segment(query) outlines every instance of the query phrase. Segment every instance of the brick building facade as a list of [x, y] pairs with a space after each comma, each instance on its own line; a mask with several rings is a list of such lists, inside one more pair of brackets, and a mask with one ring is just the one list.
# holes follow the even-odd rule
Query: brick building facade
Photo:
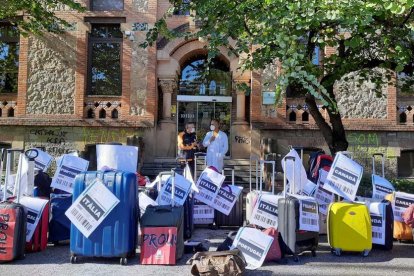
[[[138, 0], [119, 0], [113, 1], [81, 0], [88, 10], [81, 14], [62, 6], [54, 12], [72, 24], [63, 34], [46, 34], [41, 37], [18, 37], [18, 84], [14, 91], [0, 90], [0, 141], [3, 146], [23, 147], [42, 146], [56, 156], [71, 150], [78, 150], [93, 159], [93, 146], [99, 143], [114, 142], [136, 144], [137, 137], [143, 137], [145, 145], [143, 160], [145, 164], [157, 164], [176, 158], [176, 137], [186, 121], [196, 121], [199, 132], [208, 127], [207, 119], [218, 116], [224, 121], [230, 144], [229, 160], [248, 160], [251, 154], [259, 155], [275, 153], [285, 154], [291, 145], [327, 149], [324, 140], [308, 112], [303, 99], [286, 97], [281, 105], [266, 104], [264, 95], [271, 95], [271, 83], [277, 73], [277, 66], [270, 66], [262, 72], [241, 72], [237, 70], [240, 60], [223, 49], [218, 61], [221, 80], [202, 84], [184, 78], [184, 69], [206, 56], [203, 40], [173, 40], [160, 39], [157, 44], [146, 49], [138, 47], [145, 39], [148, 30], [169, 7], [168, 1]], [[386, 172], [394, 176], [411, 177], [414, 160], [414, 107], [414, 98], [398, 95], [395, 87], [384, 87], [384, 98], [375, 98], [368, 84], [360, 88], [347, 83], [348, 93], [342, 92], [337, 95], [346, 128], [351, 151], [355, 152], [358, 159], [369, 167], [370, 155], [378, 151], [387, 154]], [[169, 28], [189, 32], [196, 27], [187, 15], [175, 15], [168, 20]], [[252, 87], [252, 93], [247, 96], [236, 88], [238, 83], [245, 83]], [[106, 57], [105, 49], [111, 53]], [[328, 55], [331, 49], [325, 49]]]

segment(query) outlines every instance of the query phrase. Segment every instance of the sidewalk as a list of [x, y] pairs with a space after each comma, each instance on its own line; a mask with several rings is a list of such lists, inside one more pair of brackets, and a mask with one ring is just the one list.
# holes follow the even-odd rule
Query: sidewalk
[[[414, 275], [414, 244], [406, 244], [394, 243], [394, 249], [390, 252], [378, 250], [373, 250], [368, 257], [364, 258], [359, 254], [345, 254], [340, 257], [332, 255], [325, 236], [321, 236], [317, 257], [312, 257], [310, 253], [304, 253], [297, 264], [288, 256], [286, 264], [268, 263], [256, 271], [247, 271], [246, 275], [347, 275]], [[91, 258], [79, 258], [79, 263], [70, 265], [69, 258], [70, 254], [68, 245], [55, 246], [51, 245], [47, 250], [39, 253], [27, 254], [25, 259], [12, 263], [0, 265], [0, 275], [14, 275], [83, 275], [149, 275], [153, 276], [158, 275], [190, 275], [190, 266], [185, 264], [192, 254], [184, 255], [177, 266], [141, 266], [137, 257], [129, 259], [127, 266], [120, 266], [118, 258], [111, 259]], [[218, 230], [196, 229], [193, 239], [209, 239], [211, 243], [210, 251], [213, 251], [225, 238], [229, 230]]]

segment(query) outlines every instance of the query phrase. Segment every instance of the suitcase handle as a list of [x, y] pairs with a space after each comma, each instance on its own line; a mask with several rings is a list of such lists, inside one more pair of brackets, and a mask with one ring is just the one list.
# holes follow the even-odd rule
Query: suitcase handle
[[34, 186], [34, 176], [35, 162], [35, 158], [37, 158], [39, 154], [39, 150], [38, 149], [32, 148], [33, 149], [29, 149], [24, 152], [25, 156], [28, 160], [27, 181], [27, 187], [26, 194], [30, 196], [33, 196]]
[[290, 187], [290, 191], [292, 194], [292, 190], [294, 194], [295, 172], [295, 162], [296, 158], [292, 156], [285, 156], [283, 160], [284, 160], [283, 164], [284, 176], [283, 180], [284, 190], [284, 196], [286, 199], [287, 195], [287, 190], [286, 188], [287, 184], [287, 180], [286, 165], [288, 160], [292, 160], [293, 166], [293, 182], [291, 186]]
[[172, 210], [169, 206], [163, 205], [159, 206], [154, 206], [155, 208], [154, 207], [155, 212], [160, 212], [158, 213], [165, 212], [171, 212]]
[[0, 163], [0, 187], [1, 185], [3, 176], [3, 172], [4, 158], [6, 151], [3, 147], [1, 150]]
[[24, 156], [24, 150], [22, 149], [12, 148], [14, 149], [7, 149], [6, 164], [6, 171], [4, 188], [3, 201], [7, 201], [7, 186], [10, 174], [11, 174], [11, 153], [14, 152], [20, 152], [15, 183], [15, 189], [17, 196], [16, 203], [20, 203], [20, 192], [21, 176], [22, 164]]
[[375, 158], [376, 156], [380, 156], [381, 157], [382, 171], [382, 177], [385, 178], [385, 159], [384, 154], [380, 153], [375, 153], [373, 154], [372, 155], [372, 174], [376, 174], [375, 165]]

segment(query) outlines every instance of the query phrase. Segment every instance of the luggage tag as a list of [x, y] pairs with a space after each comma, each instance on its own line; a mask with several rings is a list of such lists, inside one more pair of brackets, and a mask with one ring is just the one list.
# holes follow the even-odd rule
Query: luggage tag
[[[181, 175], [176, 173], [170, 177], [164, 186], [162, 186], [161, 190], [158, 196], [157, 201], [159, 205], [170, 205], [172, 201], [172, 193], [174, 188], [174, 199], [175, 205], [183, 206], [191, 190], [191, 182]], [[173, 177], [174, 179], [175, 188], [173, 185]]]
[[394, 195], [394, 201], [393, 199], [392, 204], [394, 215], [394, 220], [397, 221], [404, 222], [402, 216], [404, 212], [410, 205], [414, 204], [414, 195], [412, 194], [400, 192], [395, 192]]
[[318, 204], [314, 198], [305, 196], [295, 195], [291, 195], [293, 196], [299, 200], [299, 230], [310, 231], [315, 232], [319, 232], [319, 221]]
[[324, 188], [324, 183], [325, 183], [328, 172], [320, 168], [319, 172], [319, 176], [317, 184], [317, 187], [314, 196], [319, 206], [319, 212], [326, 216], [328, 212], [328, 208], [329, 204], [335, 200], [335, 196], [332, 192], [325, 189]]
[[58, 167], [52, 180], [51, 187], [70, 193], [73, 193], [73, 186], [75, 182], [76, 175], [82, 172], [87, 170], [89, 165], [89, 161], [75, 156], [65, 154], [60, 162], [60, 166]]
[[194, 194], [194, 198], [210, 206], [214, 206], [214, 201], [225, 178], [223, 175], [207, 167], [201, 174], [197, 182], [197, 188], [199, 189], [199, 193]]

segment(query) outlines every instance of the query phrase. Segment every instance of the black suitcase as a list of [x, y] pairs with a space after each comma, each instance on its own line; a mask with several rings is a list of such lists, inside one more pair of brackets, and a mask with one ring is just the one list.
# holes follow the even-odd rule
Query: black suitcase
[[[215, 223], [217, 227], [221, 227], [225, 226], [230, 227], [239, 227], [243, 226], [243, 221], [244, 223], [243, 216], [243, 192], [242, 190], [233, 208], [228, 216], [216, 210], [215, 211]], [[227, 169], [228, 170], [231, 170], [231, 183], [224, 182], [225, 184], [229, 184], [234, 185], [235, 182], [234, 169]], [[225, 173], [226, 169], [222, 172]]]
[[[383, 245], [373, 243], [373, 247], [379, 249], [388, 250], [392, 250], [393, 246], [393, 238], [394, 218], [393, 213], [392, 206], [391, 202], [387, 200], [382, 200], [380, 204], [384, 204], [385, 212], [385, 221], [380, 222], [385, 224], [385, 238], [384, 236], [385, 244]], [[372, 221], [373, 226], [374, 225], [375, 221]]]
[[[194, 230], [193, 214], [194, 212], [194, 200], [192, 196], [192, 193], [190, 193], [187, 198], [184, 204], [184, 238], [186, 239], [190, 239]], [[181, 174], [186, 178], [185, 171], [186, 173], [185, 168], [188, 164], [186, 160], [183, 161], [183, 159], [177, 158], [177, 166], [175, 169], [175, 173]]]
[[[285, 198], [280, 198], [278, 201], [278, 226], [281, 237], [281, 247], [282, 255], [293, 255], [295, 263], [299, 260], [298, 256], [301, 252], [308, 251], [312, 251], [312, 256], [316, 256], [316, 251], [319, 240], [319, 233], [317, 232], [305, 231], [299, 230], [299, 209], [300, 203], [297, 198], [290, 196], [285, 196]], [[285, 169], [286, 167], [287, 160], [291, 160], [295, 161], [295, 157], [285, 157]], [[286, 194], [286, 173], [284, 173], [284, 191]], [[291, 189], [294, 190], [292, 182]]]
[[[176, 259], [180, 259], [184, 252], [184, 206], [174, 206], [174, 197], [172, 201], [172, 206], [167, 205], [159, 206], [153, 206], [151, 205], [147, 207], [145, 212], [141, 218], [140, 225], [141, 229], [147, 227], [177, 227], [177, 244]], [[174, 181], [172, 181], [172, 185], [174, 188]], [[175, 193], [171, 194], [173, 198]], [[173, 177], [175, 172], [172, 172]]]
[[[3, 202], [0, 203], [0, 263], [7, 262], [22, 258], [24, 257], [26, 243], [27, 221], [27, 211], [23, 204], [6, 201], [7, 197], [7, 183], [6, 180], [4, 186]], [[16, 179], [20, 179], [23, 155], [23, 150], [8, 149], [7, 152], [7, 160], [6, 179], [8, 179], [10, 171], [10, 166], [12, 162], [11, 157], [11, 153], [16, 151], [20, 152], [18, 171]], [[0, 180], [2, 176], [4, 156], [5, 151], [4, 148], [1, 152]], [[17, 202], [19, 202], [20, 196], [20, 181], [17, 181], [18, 192], [17, 195]]]

